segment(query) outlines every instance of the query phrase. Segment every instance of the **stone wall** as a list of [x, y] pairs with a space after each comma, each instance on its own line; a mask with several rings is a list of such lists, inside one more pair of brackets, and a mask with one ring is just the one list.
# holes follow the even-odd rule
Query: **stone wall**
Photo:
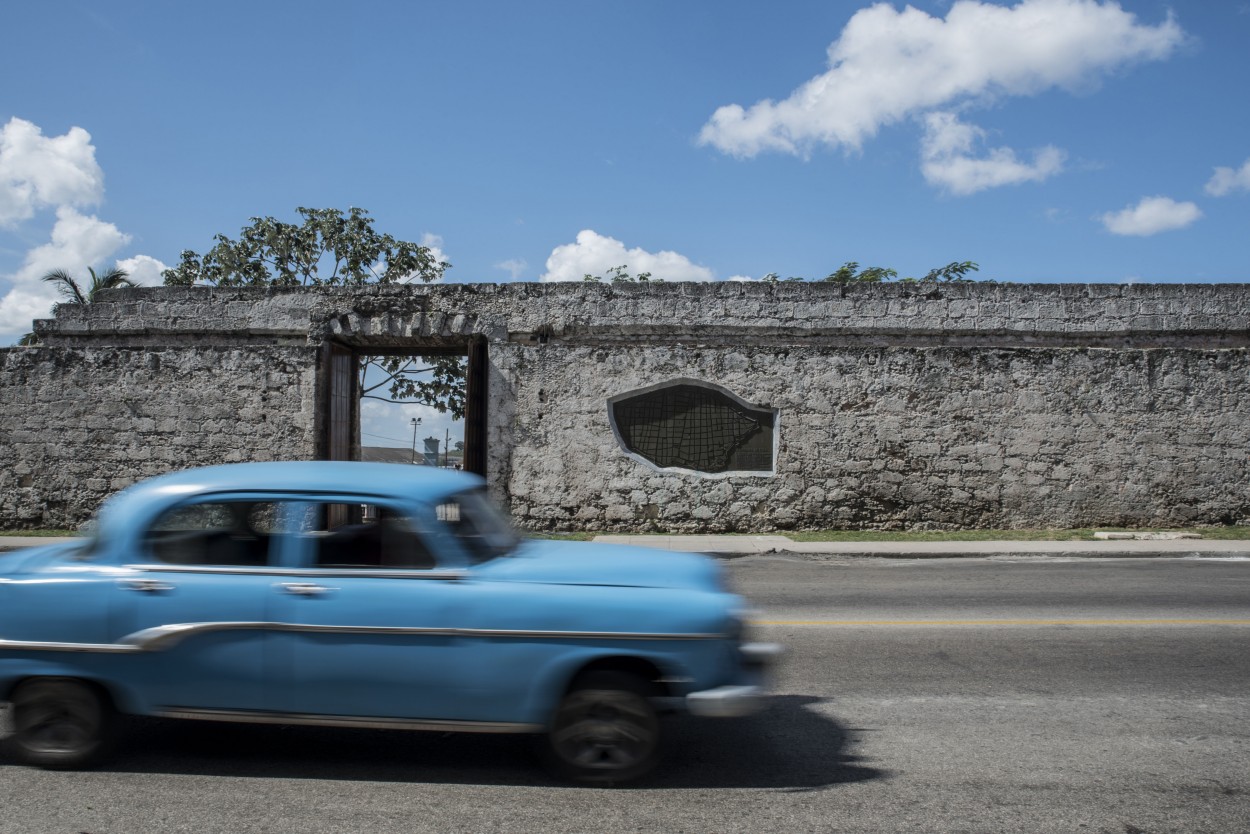
[[186, 467], [247, 460], [306, 459], [315, 456], [313, 354], [307, 349], [267, 347], [97, 348], [14, 348], [0, 352], [0, 529], [27, 527], [75, 528], [95, 510], [102, 498], [142, 478]]
[[254, 338], [285, 339], [296, 343], [331, 338], [370, 344], [397, 344], [478, 335], [494, 342], [548, 339], [589, 340], [604, 338], [664, 342], [685, 342], [732, 337], [742, 341], [831, 339], [897, 345], [926, 343], [1039, 345], [1047, 343], [1145, 346], [1151, 338], [1173, 344], [1182, 339], [1205, 347], [1250, 345], [1250, 285], [908, 284], [839, 285], [818, 283], [644, 283], [403, 285], [357, 289], [143, 288], [105, 292], [106, 303], [60, 306], [55, 320], [36, 322], [35, 330], [53, 345], [84, 341], [164, 343], [209, 334], [238, 342]]
[[[318, 356], [328, 340], [358, 349], [463, 347], [473, 339], [488, 345], [488, 481], [523, 526], [539, 529], [763, 530], [819, 527], [1058, 527], [1103, 524], [1167, 525], [1250, 521], [1247, 455], [1250, 445], [1250, 295], [1245, 285], [1000, 285], [648, 284], [404, 286], [309, 290], [158, 288], [114, 291], [95, 304], [61, 306], [54, 320], [35, 324], [44, 346], [0, 352], [0, 527], [71, 525], [110, 491], [143, 475], [207, 462], [315, 457], [322, 447]], [[779, 410], [774, 473], [706, 477], [657, 469], [625, 454], [609, 426], [607, 400], [623, 393], [677, 378], [720, 385], [750, 403]]]
[[[684, 347], [548, 347], [543, 352], [514, 352], [506, 373], [517, 382], [518, 400], [509, 487], [513, 514], [526, 526], [541, 529], [638, 529], [743, 531], [820, 527], [858, 528], [953, 527], [1076, 527], [1094, 525], [1171, 525], [1249, 521], [1250, 359], [1245, 350], [1009, 348]], [[776, 474], [722, 477], [658, 472], [624, 456], [608, 427], [607, 397], [663, 379], [691, 377], [718, 383], [749, 401], [780, 409]]]

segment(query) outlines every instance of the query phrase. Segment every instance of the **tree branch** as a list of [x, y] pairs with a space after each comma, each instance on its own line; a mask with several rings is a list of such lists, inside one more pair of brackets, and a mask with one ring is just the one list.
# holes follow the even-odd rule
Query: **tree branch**
[[378, 399], [389, 403], [400, 404], [419, 404], [433, 407], [437, 404], [428, 400], [395, 400], [388, 397], [382, 397], [370, 394], [363, 394], [362, 398], [369, 398]]

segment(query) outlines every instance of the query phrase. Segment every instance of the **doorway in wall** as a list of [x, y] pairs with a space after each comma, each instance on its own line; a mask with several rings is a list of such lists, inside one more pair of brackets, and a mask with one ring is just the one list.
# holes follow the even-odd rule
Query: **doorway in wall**
[[334, 460], [366, 460], [460, 469], [485, 475], [486, 411], [485, 407], [486, 347], [482, 340], [458, 346], [365, 347], [328, 343], [323, 364], [322, 416], [323, 458]]

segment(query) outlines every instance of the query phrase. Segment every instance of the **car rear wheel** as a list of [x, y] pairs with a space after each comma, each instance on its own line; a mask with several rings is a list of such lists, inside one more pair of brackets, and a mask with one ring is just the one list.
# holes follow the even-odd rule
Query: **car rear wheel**
[[628, 674], [613, 672], [592, 672], [577, 679], [558, 707], [547, 738], [548, 747], [557, 767], [564, 775], [577, 781], [593, 783], [615, 783], [633, 780], [650, 771], [658, 760], [660, 733], [656, 711], [648, 697], [649, 688], [645, 681]]
[[11, 695], [13, 734], [3, 742], [5, 753], [23, 763], [54, 769], [74, 769], [90, 765], [106, 752], [111, 737], [112, 721], [112, 708], [101, 691], [85, 682], [69, 678], [37, 678], [21, 683]]

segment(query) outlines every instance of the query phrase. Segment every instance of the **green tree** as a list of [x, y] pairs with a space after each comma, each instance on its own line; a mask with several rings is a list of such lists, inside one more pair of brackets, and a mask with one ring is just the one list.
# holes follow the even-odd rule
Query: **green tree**
[[[79, 304], [88, 304], [94, 302], [100, 291], [122, 287], [130, 287], [137, 286], [129, 278], [126, 271], [115, 265], [110, 269], [97, 274], [94, 268], [88, 267], [90, 280], [85, 289], [66, 269], [53, 269], [41, 277], [43, 281], [56, 285], [58, 291], [64, 299], [64, 303]], [[38, 344], [38, 338], [33, 331], [25, 334], [19, 339], [18, 344], [24, 346], [32, 346]]]
[[[979, 270], [979, 265], [973, 261], [952, 262], [942, 267], [932, 269], [922, 278], [905, 277], [899, 280], [897, 270], [881, 267], [871, 267], [861, 268], [858, 262], [848, 261], [820, 281], [840, 284], [861, 283], [883, 283], [893, 281], [897, 279], [904, 283], [966, 283], [976, 281], [968, 274]], [[793, 282], [801, 282], [807, 280], [800, 277], [789, 277], [781, 280], [777, 273], [769, 273], [761, 280], [766, 283]], [[991, 279], [986, 283], [994, 283]]]
[[836, 270], [825, 277], [822, 281], [841, 284], [856, 283], [878, 283], [887, 282], [896, 278], [898, 274], [896, 270], [879, 267], [868, 267], [861, 270], [858, 262], [848, 261]]
[[[289, 223], [270, 217], [253, 217], [235, 240], [221, 234], [214, 236], [215, 245], [203, 255], [184, 249], [177, 266], [162, 272], [166, 285], [259, 286], [350, 286], [437, 281], [451, 264], [438, 259], [430, 248], [378, 232], [367, 210], [352, 207], [346, 214], [336, 209], [299, 208], [302, 223]], [[420, 403], [463, 418], [465, 403], [464, 388], [465, 364], [462, 356], [361, 356], [358, 370], [361, 396], [401, 403]], [[382, 371], [382, 381], [365, 383], [370, 367]], [[374, 393], [385, 390], [388, 397]]]
[[179, 265], [163, 272], [166, 285], [208, 284], [218, 286], [296, 286], [386, 284], [437, 280], [451, 264], [436, 259], [430, 248], [377, 232], [367, 210], [352, 207], [346, 215], [338, 209], [311, 209], [297, 208], [304, 221], [298, 225], [267, 217], [253, 217], [236, 241], [218, 233], [215, 246], [202, 256], [191, 250], [182, 251]]
[[[651, 280], [653, 274], [649, 272], [641, 272], [636, 275], [631, 275], [628, 271], [628, 265], [620, 265], [606, 270], [606, 280], [610, 280], [612, 283], [633, 282], [647, 282]], [[605, 276], [587, 273], [582, 280], [589, 282], [600, 282], [605, 280]]]
[[84, 290], [68, 271], [61, 269], [51, 270], [42, 277], [43, 281], [56, 285], [58, 291], [64, 298], [66, 303], [85, 304], [94, 302], [100, 291], [123, 287], [133, 287], [137, 285], [129, 279], [127, 271], [115, 266], [110, 269], [97, 274], [93, 268], [88, 267], [91, 281]]
[[[841, 284], [860, 283], [883, 283], [898, 280], [898, 272], [892, 268], [876, 267], [860, 267], [859, 262], [849, 261], [819, 281]], [[969, 261], [951, 263], [931, 270], [922, 278], [905, 277], [900, 281], [911, 283], [955, 282], [960, 283], [974, 281], [966, 274], [979, 270], [979, 264]], [[584, 282], [599, 282], [609, 280], [613, 283], [638, 281], [643, 282], [653, 279], [650, 272], [639, 273], [635, 276], [628, 273], [628, 265], [620, 265], [606, 270], [606, 275], [584, 274]], [[793, 276], [782, 279], [778, 273], [772, 272], [760, 279], [765, 283], [792, 283], [805, 282], [805, 278]]]
[[[466, 401], [464, 381], [466, 369], [466, 357], [459, 355], [446, 356], [361, 356], [358, 372], [360, 397], [396, 403], [408, 403], [426, 405], [445, 413], [450, 412], [455, 419], [463, 419]], [[371, 381], [369, 371], [374, 367], [381, 373]], [[380, 396], [376, 391], [385, 391], [388, 396]]]
[[979, 264], [969, 261], [962, 262], [952, 262], [943, 267], [932, 269], [918, 282], [925, 283], [942, 282], [965, 283], [976, 280], [966, 276], [970, 272], [975, 272], [979, 270]]

